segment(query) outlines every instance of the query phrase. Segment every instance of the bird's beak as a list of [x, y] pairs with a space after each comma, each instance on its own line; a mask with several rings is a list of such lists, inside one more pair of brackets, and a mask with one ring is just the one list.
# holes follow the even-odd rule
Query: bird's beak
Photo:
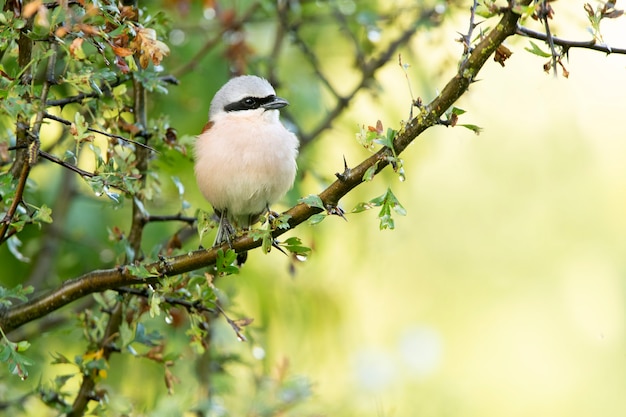
[[279, 109], [289, 105], [288, 101], [282, 98], [278, 97], [273, 97], [273, 99], [272, 100], [262, 104], [261, 107], [265, 109], [266, 110]]

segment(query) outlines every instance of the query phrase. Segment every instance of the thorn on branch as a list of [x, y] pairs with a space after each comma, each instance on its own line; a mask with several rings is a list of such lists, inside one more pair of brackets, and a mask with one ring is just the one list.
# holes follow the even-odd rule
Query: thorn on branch
[[335, 215], [340, 217], [347, 221], [347, 219], [345, 216], [345, 211], [340, 207], [336, 205], [328, 204], [326, 204], [326, 210], [329, 215]]
[[344, 154], [343, 158], [344, 166], [344, 171], [341, 173], [335, 173], [335, 175], [340, 181], [345, 182], [350, 175], [351, 171], [348, 165]]

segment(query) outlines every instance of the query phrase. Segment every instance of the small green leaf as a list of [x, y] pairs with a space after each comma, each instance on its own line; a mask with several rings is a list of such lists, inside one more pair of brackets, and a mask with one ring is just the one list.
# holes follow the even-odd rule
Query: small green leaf
[[281, 229], [285, 230], [290, 228], [289, 221], [290, 220], [292, 216], [288, 214], [283, 214], [272, 220], [274, 221], [272, 223], [272, 228], [277, 229]]
[[319, 213], [310, 217], [308, 221], [310, 225], [315, 225], [319, 223], [324, 220], [327, 216], [325, 213]]
[[216, 267], [218, 274], [223, 275], [231, 275], [239, 273], [239, 268], [233, 265], [236, 260], [237, 256], [236, 252], [230, 248], [225, 252], [220, 248], [217, 253]]
[[350, 211], [353, 213], [359, 213], [368, 210], [370, 210], [373, 206], [371, 202], [360, 202]]
[[472, 131], [477, 135], [478, 135], [481, 133], [482, 129], [481, 127], [476, 125], [470, 124], [460, 124], [457, 126], [461, 126], [466, 128]]
[[530, 47], [525, 48], [525, 50], [533, 54], [537, 55], [541, 57], [547, 58], [552, 56], [552, 54], [544, 51], [535, 43], [531, 41], [530, 40], [531, 47], [529, 48]]
[[126, 268], [133, 276], [137, 278], [142, 279], [153, 277], [158, 277], [160, 274], [155, 271], [152, 272], [147, 269], [144, 265], [127, 265]]
[[453, 114], [457, 115], [461, 115], [465, 113], [466, 113], [466, 111], [462, 109], [456, 107], [452, 107], [450, 111], [452, 115]]
[[302, 240], [297, 237], [291, 237], [282, 242], [281, 246], [288, 250], [290, 252], [296, 254], [303, 255], [307, 255], [311, 252], [311, 248], [302, 245]]
[[149, 304], [150, 308], [149, 313], [150, 317], [153, 318], [155, 317], [160, 316], [161, 312], [160, 303], [161, 305], [162, 300], [161, 296], [155, 292], [152, 292], [152, 293], [149, 299]]
[[152, 347], [157, 345], [159, 340], [163, 339], [163, 336], [156, 330], [146, 334], [145, 327], [142, 323], [138, 323], [135, 333], [135, 337], [133, 341], [142, 344], [146, 346]]
[[199, 210], [196, 216], [197, 220], [197, 229], [200, 241], [202, 242], [204, 235], [211, 231], [215, 226], [215, 222], [211, 213], [207, 212], [203, 210]]
[[51, 218], [52, 210], [47, 205], [43, 204], [35, 213], [33, 217], [33, 220], [46, 223], [52, 223], [53, 221], [52, 216]]
[[25, 302], [28, 300], [27, 295], [32, 293], [35, 289], [31, 286], [24, 287], [20, 284], [10, 289], [0, 286], [0, 306], [4, 306], [9, 307], [14, 303], [9, 299], [13, 298], [19, 300], [17, 301]]
[[389, 188], [384, 194], [373, 199], [366, 203], [359, 203], [351, 212], [357, 213], [375, 207], [381, 207], [378, 217], [380, 222], [380, 229], [395, 229], [395, 222], [391, 216], [392, 210], [399, 215], [406, 215], [406, 211]]
[[374, 177], [378, 169], [378, 167], [379, 161], [376, 161], [375, 164], [368, 168], [364, 174], [362, 178], [362, 181], [366, 182], [371, 181]]
[[303, 203], [309, 206], [310, 207], [314, 207], [319, 208], [325, 211], [325, 207], [323, 202], [319, 196], [317, 195], [309, 195], [309, 196], [299, 199], [298, 202]]

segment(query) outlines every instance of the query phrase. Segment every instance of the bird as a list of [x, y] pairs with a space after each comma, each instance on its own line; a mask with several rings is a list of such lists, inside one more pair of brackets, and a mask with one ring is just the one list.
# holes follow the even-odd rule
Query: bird
[[[293, 186], [297, 172], [298, 138], [281, 123], [279, 110], [289, 104], [287, 100], [277, 96], [273, 87], [266, 79], [252, 75], [242, 75], [230, 79], [215, 94], [210, 104], [207, 123], [195, 142], [194, 151], [194, 168], [197, 185], [203, 196], [211, 205], [219, 221], [218, 228], [213, 247], [229, 242], [238, 230], [247, 230], [270, 210], [270, 206], [280, 200]], [[241, 253], [238, 259], [240, 265], [245, 261], [246, 255]]]

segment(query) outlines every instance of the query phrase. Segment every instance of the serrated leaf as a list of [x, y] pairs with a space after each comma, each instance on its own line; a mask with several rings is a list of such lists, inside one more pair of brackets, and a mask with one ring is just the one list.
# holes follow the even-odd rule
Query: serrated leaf
[[323, 210], [325, 210], [324, 204], [320, 197], [317, 195], [309, 195], [309, 196], [299, 199], [298, 202], [303, 203], [310, 207], [314, 207], [319, 208]]
[[12, 298], [24, 302], [28, 301], [27, 295], [32, 293], [34, 291], [34, 287], [30, 286], [24, 287], [20, 284], [10, 289], [0, 286], [0, 305], [10, 306], [14, 303], [11, 300]]
[[307, 255], [311, 252], [311, 248], [302, 245], [301, 239], [294, 237], [290, 237], [284, 241], [281, 245], [282, 246], [289, 251], [294, 254]]
[[289, 221], [292, 217], [291, 215], [287, 214], [283, 214], [278, 217], [274, 219], [272, 226], [279, 229], [285, 229], [285, 230], [290, 228]]
[[237, 253], [233, 250], [229, 249], [225, 252], [220, 248], [217, 253], [216, 266], [217, 272], [222, 275], [231, 275], [239, 273], [239, 268], [233, 265], [237, 257]]
[[33, 220], [46, 223], [52, 223], [53, 221], [52, 216], [51, 218], [52, 211], [53, 210], [46, 205], [44, 203], [35, 213], [33, 217]]
[[126, 268], [131, 274], [137, 278], [143, 279], [153, 277], [158, 277], [159, 275], [158, 273], [149, 271], [144, 265], [127, 265]]

